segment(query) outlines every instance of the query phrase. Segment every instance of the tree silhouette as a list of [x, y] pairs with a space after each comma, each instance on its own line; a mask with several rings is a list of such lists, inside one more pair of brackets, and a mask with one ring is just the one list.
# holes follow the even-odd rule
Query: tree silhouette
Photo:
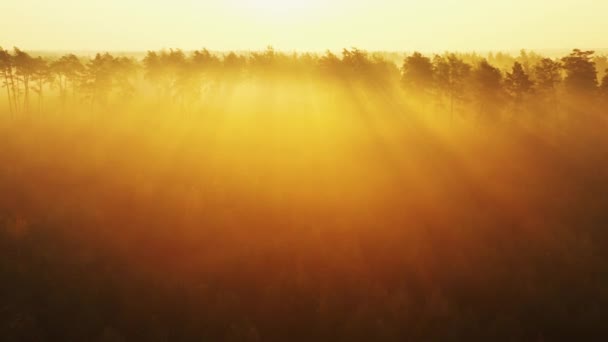
[[161, 59], [158, 53], [154, 51], [148, 51], [142, 62], [145, 72], [144, 76], [146, 80], [147, 80], [154, 85], [157, 91], [157, 96], [161, 95], [164, 89], [162, 82], [165, 76], [164, 75], [163, 65], [161, 63]]
[[423, 56], [420, 52], [416, 52], [405, 58], [403, 65], [401, 69], [402, 74], [401, 83], [405, 90], [422, 95], [426, 95], [430, 93], [434, 84], [434, 79], [433, 64], [430, 58]]
[[8, 51], [0, 47], [0, 69], [3, 78], [2, 83], [3, 87], [5, 87], [7, 92], [7, 97], [9, 105], [9, 113], [13, 114], [18, 111], [18, 106], [16, 98], [15, 89], [14, 75], [13, 70], [13, 61], [12, 57]]
[[372, 70], [372, 64], [366, 51], [360, 50], [356, 48], [350, 49], [343, 49], [342, 54], [342, 64], [345, 70], [350, 78], [368, 78]]
[[[179, 49], [149, 51], [141, 61], [126, 57], [115, 57], [107, 53], [98, 54], [84, 65], [78, 57], [72, 54], [63, 56], [49, 63], [42, 57], [33, 58], [28, 53], [17, 48], [10, 52], [0, 48], [0, 78], [8, 99], [8, 113], [29, 112], [32, 93], [37, 94], [39, 111], [49, 88], [56, 88], [63, 108], [70, 93], [72, 97], [81, 96], [98, 105], [133, 99], [138, 92], [145, 94], [149, 86], [157, 89], [156, 98], [167, 104], [194, 105], [206, 91], [209, 100], [232, 89], [249, 75], [247, 81], [272, 91], [283, 81], [313, 82], [352, 89], [352, 86], [364, 87], [366, 91], [382, 91], [385, 95], [399, 89], [399, 85], [416, 100], [421, 101], [427, 96], [433, 96], [448, 108], [453, 117], [455, 111], [473, 106], [480, 114], [499, 113], [506, 99], [515, 106], [552, 102], [558, 110], [557, 94], [565, 74], [564, 88], [573, 94], [597, 94], [598, 88], [604, 95], [606, 86], [605, 73], [599, 75], [602, 79], [599, 86], [595, 63], [605, 65], [608, 61], [605, 56], [594, 56], [592, 51], [575, 50], [563, 59], [553, 60], [523, 49], [517, 58], [504, 53], [488, 54], [493, 64], [474, 53], [436, 55], [432, 60], [417, 51], [404, 58], [400, 70], [395, 62], [399, 56], [383, 53], [372, 53], [356, 48], [344, 49], [340, 55], [328, 52], [321, 56], [311, 53], [284, 53], [269, 47], [263, 51], [241, 54], [233, 52], [226, 54], [215, 54], [205, 49], [195, 51], [187, 55]], [[508, 69], [503, 78], [500, 70]]]
[[554, 112], [558, 112], [558, 103], [557, 90], [558, 86], [562, 81], [562, 77], [563, 69], [560, 61], [547, 58], [543, 58], [533, 68], [533, 74], [535, 85], [535, 92], [541, 101], [552, 108]]
[[563, 67], [566, 72], [566, 76], [564, 80], [566, 88], [571, 92], [576, 94], [580, 94], [592, 92], [597, 88], [597, 73], [595, 65], [592, 58], [594, 51], [583, 51], [575, 48], [570, 55], [562, 58]]
[[[30, 92], [31, 86], [30, 81], [35, 72], [36, 67], [34, 58], [33, 58], [27, 53], [15, 47], [14, 52], [13, 60], [16, 71], [15, 73], [17, 77], [23, 88], [23, 101], [22, 108], [24, 112], [29, 112]], [[18, 95], [18, 101], [22, 100]]]
[[191, 69], [190, 76], [190, 85], [192, 92], [193, 99], [201, 98], [201, 93], [203, 93], [211, 88], [216, 83], [221, 71], [222, 61], [215, 55], [210, 53], [206, 48], [200, 51], [194, 51], [189, 62], [189, 68]]
[[[513, 64], [516, 62], [520, 63], [525, 73], [529, 75], [533, 73], [533, 67], [540, 62], [543, 58], [542, 56], [532, 51], [528, 51], [523, 48], [520, 52], [519, 56], [515, 58], [515, 62]], [[501, 67], [498, 64], [497, 67]]]
[[92, 105], [96, 103], [103, 105], [107, 104], [110, 91], [112, 90], [115, 67], [116, 62], [113, 56], [108, 53], [100, 54], [99, 53], [87, 63], [83, 80], [83, 88]]
[[187, 60], [186, 56], [182, 50], [178, 49], [170, 49], [168, 52], [164, 50], [158, 53], [149, 51], [143, 61], [146, 79], [155, 85], [159, 96], [163, 98], [170, 98], [175, 101], [181, 95], [180, 90], [180, 78], [188, 77], [186, 68]]
[[114, 58], [112, 74], [116, 85], [117, 94], [120, 99], [123, 100], [131, 99], [135, 94], [136, 88], [135, 90], [134, 80], [137, 74], [138, 68], [137, 62], [130, 58], [124, 57]]
[[562, 74], [561, 76], [562, 67], [561, 63], [548, 58], [543, 58], [534, 68], [534, 75], [536, 88], [541, 91], [546, 92], [554, 92], [557, 86], [562, 80]]
[[46, 60], [41, 57], [38, 57], [33, 60], [34, 70], [33, 77], [34, 85], [32, 89], [38, 96], [38, 110], [40, 114], [42, 112], [42, 108], [44, 96], [44, 87], [46, 83], [51, 84], [53, 80], [53, 76], [51, 72], [50, 68]]
[[392, 62], [387, 60], [379, 53], [373, 54], [371, 59], [372, 65], [372, 70], [370, 76], [372, 82], [383, 87], [389, 87], [398, 84], [400, 77], [400, 73], [399, 69], [396, 64]]
[[160, 60], [162, 67], [165, 85], [167, 94], [175, 101], [184, 96], [181, 87], [180, 80], [186, 77], [188, 77], [186, 68], [187, 60], [185, 53], [179, 49], [170, 49], [168, 54], [164, 50], [160, 56]]
[[445, 56], [436, 55], [433, 60], [433, 66], [435, 79], [435, 83], [440, 92], [449, 98], [450, 113], [453, 118], [455, 102], [463, 99], [465, 92], [465, 83], [471, 72], [471, 66], [458, 57], [454, 54], [449, 54]]
[[65, 109], [68, 93], [68, 89], [72, 88], [72, 96], [74, 96], [83, 76], [84, 70], [85, 69], [79, 58], [73, 54], [69, 54], [63, 56], [50, 64], [50, 71], [53, 77], [54, 81], [58, 86], [60, 99], [63, 108]]
[[233, 52], [231, 52], [224, 56], [222, 62], [222, 77], [230, 81], [234, 81], [238, 80], [242, 77], [245, 70], [247, 61], [246, 58]]
[[530, 93], [532, 89], [534, 84], [531, 80], [529, 76], [524, 69], [521, 63], [515, 61], [511, 72], [507, 72], [505, 79], [505, 87], [507, 91], [516, 104], [518, 104], [522, 102], [526, 95]]
[[249, 61], [250, 72], [257, 77], [262, 78], [270, 78], [275, 75], [275, 70], [277, 53], [271, 45], [263, 52], [253, 52], [249, 57]]
[[332, 77], [337, 78], [342, 75], [342, 66], [340, 58], [329, 50], [318, 60], [318, 66], [320, 73], [323, 77]]
[[473, 87], [479, 107], [480, 112], [483, 116], [489, 112], [495, 113], [499, 111], [500, 105], [502, 98], [502, 75], [499, 69], [489, 64], [487, 60], [482, 60], [473, 71]]

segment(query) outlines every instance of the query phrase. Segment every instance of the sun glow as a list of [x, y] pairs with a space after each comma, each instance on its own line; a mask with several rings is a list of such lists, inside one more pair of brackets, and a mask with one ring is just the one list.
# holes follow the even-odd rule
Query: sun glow
[[233, 6], [240, 7], [253, 12], [258, 16], [275, 17], [287, 17], [291, 18], [312, 11], [319, 9], [320, 2], [315, 0], [232, 0]]

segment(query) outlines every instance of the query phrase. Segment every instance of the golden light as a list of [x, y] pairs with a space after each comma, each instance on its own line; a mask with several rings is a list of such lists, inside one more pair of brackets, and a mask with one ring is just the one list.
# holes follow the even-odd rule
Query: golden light
[[232, 0], [233, 7], [239, 7], [254, 12], [255, 15], [265, 17], [296, 17], [304, 13], [317, 9], [321, 2], [320, 0]]

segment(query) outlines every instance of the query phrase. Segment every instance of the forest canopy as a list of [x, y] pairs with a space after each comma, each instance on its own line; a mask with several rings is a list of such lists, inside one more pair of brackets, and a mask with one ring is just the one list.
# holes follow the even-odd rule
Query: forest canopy
[[339, 56], [329, 51], [321, 55], [309, 53], [283, 53], [269, 47], [265, 51], [240, 54], [234, 53], [212, 53], [206, 49], [187, 52], [177, 49], [149, 51], [141, 61], [131, 57], [100, 53], [91, 58], [79, 57], [73, 54], [52, 58], [31, 55], [17, 47], [11, 51], [0, 48], [0, 68], [6, 101], [12, 114], [41, 111], [46, 97], [53, 95], [65, 109], [66, 101], [87, 102], [95, 106], [104, 106], [142, 98], [141, 95], [190, 108], [228, 84], [251, 83], [263, 84], [306, 80], [321, 83], [355, 83], [377, 91], [385, 91], [399, 87], [404, 91], [404, 96], [439, 103], [450, 107], [450, 113], [457, 107], [475, 108], [481, 116], [490, 109], [492, 116], [499, 116], [516, 107], [520, 110], [523, 102], [554, 101], [555, 96], [582, 96], [599, 100], [608, 97], [608, 57], [577, 49], [562, 58], [551, 59], [524, 50], [516, 57], [501, 53], [487, 55], [446, 53], [428, 57], [416, 51], [395, 64], [395, 54], [372, 53], [354, 48], [344, 49]]

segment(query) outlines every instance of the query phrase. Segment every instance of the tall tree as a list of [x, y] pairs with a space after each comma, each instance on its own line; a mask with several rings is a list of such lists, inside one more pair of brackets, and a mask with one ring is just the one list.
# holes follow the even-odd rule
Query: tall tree
[[222, 61], [217, 56], [211, 53], [206, 49], [193, 51], [189, 61], [189, 83], [191, 84], [193, 100], [200, 98], [202, 92], [210, 89], [216, 82], [221, 70]]
[[61, 103], [64, 108], [67, 100], [68, 93], [68, 89], [72, 88], [72, 97], [75, 93], [84, 73], [84, 66], [78, 57], [73, 54], [69, 54], [63, 56], [50, 64], [50, 71], [53, 77], [53, 78], [59, 89], [59, 94]]
[[222, 62], [222, 69], [223, 73], [222, 78], [226, 78], [229, 80], [234, 80], [239, 79], [243, 75], [247, 62], [245, 57], [238, 55], [234, 52], [230, 52], [230, 53], [224, 56]]
[[160, 57], [158, 53], [154, 51], [148, 51], [142, 62], [143, 62], [144, 72], [144, 78], [155, 86], [157, 93], [157, 95], [161, 95], [164, 89], [162, 82], [164, 77]]
[[40, 114], [42, 112], [42, 108], [44, 96], [44, 88], [46, 83], [52, 83], [52, 75], [50, 71], [50, 68], [46, 60], [39, 56], [33, 60], [33, 67], [34, 71], [33, 73], [32, 80], [34, 83], [32, 90], [37, 94], [38, 98], [38, 110]]
[[502, 99], [503, 92], [502, 83], [502, 74], [499, 69], [489, 64], [487, 60], [482, 60], [473, 71], [473, 87], [475, 94], [475, 99], [479, 106], [480, 113], [485, 116], [489, 111], [496, 112], [499, 110]]
[[433, 64], [430, 58], [423, 56], [420, 52], [416, 52], [405, 58], [403, 65], [401, 69], [402, 74], [401, 83], [405, 90], [418, 94], [427, 95], [431, 92], [434, 82]]
[[369, 57], [369, 52], [356, 48], [349, 49], [343, 49], [342, 54], [342, 60], [341, 62], [350, 79], [369, 79], [372, 75], [373, 68], [371, 59]]
[[112, 74], [115, 81], [116, 91], [119, 98], [124, 101], [132, 98], [135, 93], [135, 87], [134, 82], [138, 69], [138, 65], [136, 61], [127, 57], [119, 57], [114, 59]]
[[562, 80], [562, 66], [560, 62], [553, 60], [549, 58], [543, 58], [540, 62], [535, 65], [534, 70], [534, 76], [536, 88], [542, 92], [554, 92], [557, 86]]
[[249, 57], [249, 67], [251, 72], [258, 77], [266, 77], [275, 76], [276, 65], [278, 54], [272, 46], [268, 46], [265, 51], [261, 52], [253, 52]]
[[318, 69], [322, 77], [330, 77], [338, 79], [342, 75], [343, 71], [342, 70], [342, 66], [340, 58], [335, 54], [328, 50], [318, 61]]
[[30, 82], [35, 72], [36, 65], [35, 59], [25, 52], [16, 47], [15, 46], [13, 59], [17, 77], [21, 83], [23, 87], [23, 103], [22, 107], [24, 112], [29, 112], [30, 96], [31, 83]]
[[13, 66], [12, 57], [10, 53], [6, 50], [0, 47], [0, 72], [2, 72], [2, 78], [3, 76], [2, 84], [6, 89], [7, 93], [7, 97], [9, 105], [9, 114], [18, 111], [15, 95], [13, 91], [14, 90], [13, 73]]
[[565, 83], [566, 88], [572, 93], [581, 94], [587, 94], [594, 91], [597, 87], [597, 72], [593, 58], [594, 51], [583, 51], [575, 48], [572, 53], [562, 59], [563, 67], [566, 72]]
[[463, 100], [465, 92], [465, 87], [466, 81], [471, 72], [471, 65], [468, 64], [454, 54], [451, 54], [443, 56], [436, 55], [433, 60], [433, 66], [435, 83], [438, 89], [449, 99], [450, 112], [453, 117], [454, 112], [455, 102], [458, 101]]
[[531, 80], [529, 76], [524, 69], [523, 65], [519, 62], [515, 62], [512, 68], [512, 72], [507, 72], [505, 79], [505, 87], [507, 91], [516, 104], [518, 104], [530, 93], [532, 89], [534, 84]]
[[187, 59], [185, 54], [180, 50], [171, 49], [168, 51], [164, 50], [159, 52], [149, 51], [143, 60], [143, 64], [145, 72], [145, 78], [156, 86], [159, 96], [165, 99], [172, 97], [179, 90], [176, 90], [178, 81], [183, 74], [187, 64]]
[[97, 103], [103, 105], [107, 104], [110, 91], [112, 90], [116, 59], [110, 53], [98, 54], [87, 63], [84, 75], [83, 83], [84, 89], [92, 104]]

